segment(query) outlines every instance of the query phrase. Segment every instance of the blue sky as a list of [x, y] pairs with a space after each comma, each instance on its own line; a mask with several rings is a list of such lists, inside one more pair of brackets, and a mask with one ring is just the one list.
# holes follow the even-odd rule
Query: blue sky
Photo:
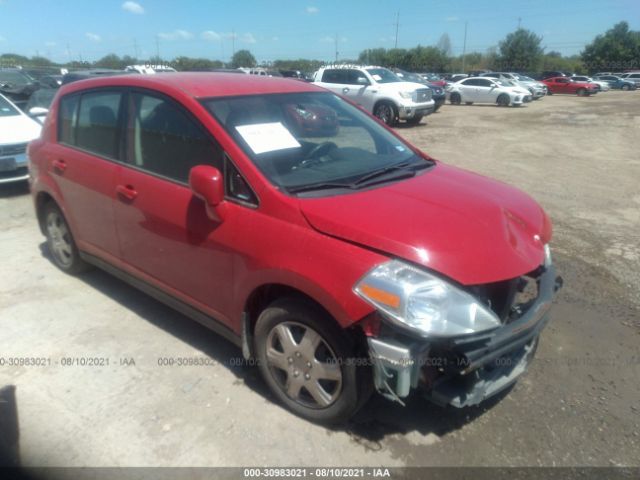
[[11, 52], [31, 56], [38, 53], [57, 61], [72, 59], [96, 60], [108, 53], [135, 55], [144, 58], [155, 55], [157, 47], [165, 60], [182, 55], [228, 60], [234, 49], [248, 48], [259, 61], [292, 58], [334, 59], [336, 36], [340, 58], [355, 58], [365, 48], [394, 47], [396, 15], [399, 11], [398, 46], [408, 48], [418, 45], [434, 45], [444, 32], [450, 36], [454, 54], [462, 53], [465, 21], [468, 22], [467, 51], [485, 51], [516, 28], [520, 19], [521, 25], [543, 36], [546, 49], [569, 54], [577, 53], [595, 36], [622, 20], [627, 20], [633, 29], [640, 30], [640, 0], [498, 0], [490, 2], [475, 0], [436, 1], [430, 0], [314, 0], [238, 0], [234, 1], [192, 0], [0, 0], [0, 52]]

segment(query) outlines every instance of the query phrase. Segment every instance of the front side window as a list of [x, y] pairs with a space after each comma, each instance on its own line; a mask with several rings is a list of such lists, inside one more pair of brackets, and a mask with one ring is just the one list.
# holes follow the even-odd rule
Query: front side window
[[386, 68], [370, 68], [366, 70], [377, 83], [391, 83], [404, 81]]
[[189, 171], [196, 165], [211, 165], [223, 171], [223, 153], [220, 147], [207, 136], [204, 131], [181, 107], [166, 98], [140, 93], [131, 93], [130, 98], [130, 115], [128, 126], [127, 149], [128, 162], [142, 169], [167, 178], [184, 183], [188, 182]]
[[432, 162], [418, 155], [404, 142], [389, 132], [370, 117], [332, 93], [296, 93], [214, 98], [202, 101], [204, 105], [224, 128], [271, 183], [291, 193], [338, 188], [356, 189], [370, 185], [370, 181], [379, 181], [388, 172], [393, 175], [398, 175], [398, 169], [405, 168], [401, 173], [405, 176], [422, 168], [431, 166]]
[[75, 142], [69, 142], [84, 150], [113, 159], [119, 159], [119, 131], [118, 127], [122, 94], [121, 92], [98, 91], [81, 94], [75, 131]]

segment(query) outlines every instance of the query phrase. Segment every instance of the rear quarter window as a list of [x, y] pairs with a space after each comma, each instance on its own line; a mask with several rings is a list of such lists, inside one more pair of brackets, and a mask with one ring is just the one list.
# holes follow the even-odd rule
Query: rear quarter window
[[69, 145], [75, 145], [75, 124], [77, 117], [77, 110], [79, 98], [79, 95], [64, 96], [60, 101], [59, 108], [58, 131], [58, 142]]

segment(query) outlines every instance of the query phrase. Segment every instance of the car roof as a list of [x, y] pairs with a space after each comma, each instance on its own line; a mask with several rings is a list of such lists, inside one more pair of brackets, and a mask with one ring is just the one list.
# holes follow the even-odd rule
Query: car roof
[[94, 78], [71, 83], [63, 87], [62, 94], [93, 88], [113, 86], [128, 86], [146, 88], [168, 92], [173, 91], [182, 93], [197, 98], [259, 94], [303, 92], [322, 92], [327, 90], [320, 87], [296, 80], [279, 77], [270, 77], [250, 75], [238, 75], [234, 73], [204, 72], [183, 72], [179, 73], [165, 73], [158, 75], [120, 75]]

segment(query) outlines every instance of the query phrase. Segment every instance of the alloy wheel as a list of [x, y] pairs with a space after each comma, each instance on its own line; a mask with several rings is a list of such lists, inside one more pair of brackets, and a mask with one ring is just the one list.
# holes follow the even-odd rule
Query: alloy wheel
[[391, 107], [387, 104], [383, 104], [377, 107], [376, 116], [381, 120], [388, 126], [391, 122], [394, 115]]
[[336, 401], [340, 395], [342, 384], [342, 372], [336, 355], [322, 336], [310, 327], [296, 322], [280, 322], [267, 335], [266, 356], [267, 364], [271, 374], [280, 388], [289, 398], [306, 407], [319, 409], [328, 407]]
[[46, 221], [46, 228], [49, 241], [49, 245], [52, 253], [56, 260], [64, 267], [69, 267], [73, 261], [73, 247], [69, 230], [63, 218], [58, 212], [53, 211], [48, 214]]

